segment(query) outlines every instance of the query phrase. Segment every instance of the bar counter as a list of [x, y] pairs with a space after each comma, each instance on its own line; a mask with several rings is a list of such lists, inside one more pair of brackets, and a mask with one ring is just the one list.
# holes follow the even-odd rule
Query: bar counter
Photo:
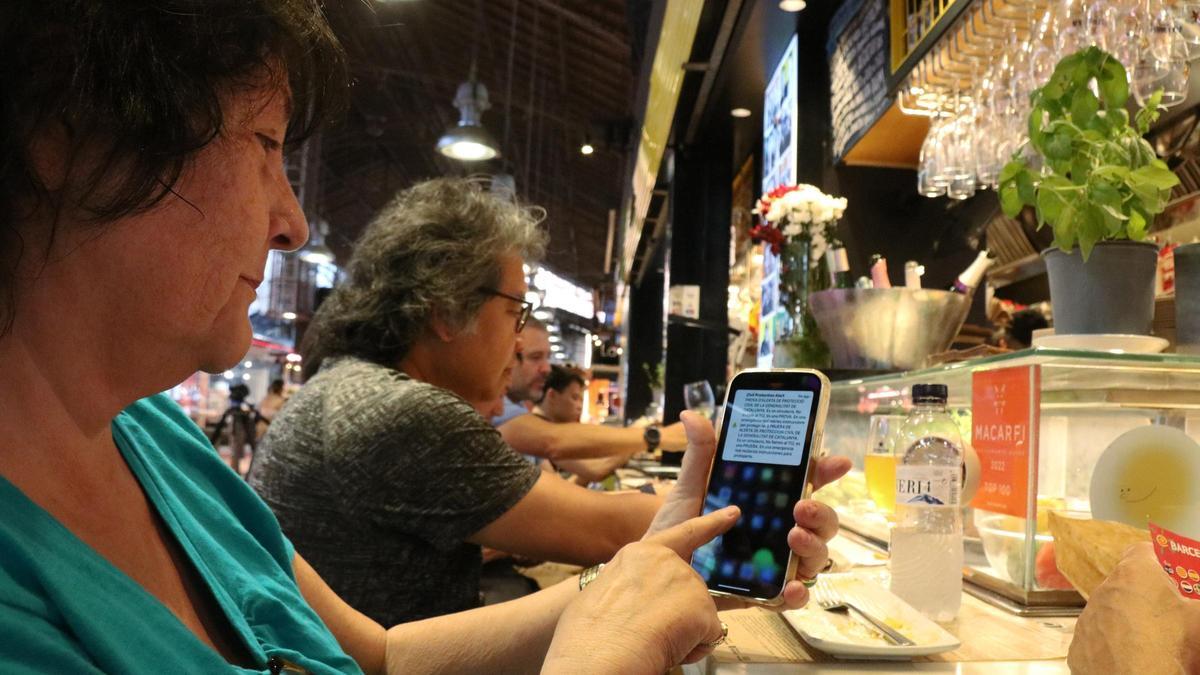
[[[992, 675], [1044, 675], [1069, 673], [1065, 660], [1073, 634], [1075, 619], [1067, 617], [1020, 617], [991, 606], [965, 592], [957, 621], [942, 627], [962, 641], [960, 648], [941, 654], [900, 661], [837, 659], [808, 646], [782, 616], [765, 609], [755, 608], [722, 612], [722, 617], [730, 627], [728, 641], [703, 662], [682, 667], [682, 672], [688, 675], [781, 675], [785, 673], [829, 672], [846, 673], [976, 673]], [[886, 568], [882, 555], [840, 534], [829, 547], [839, 570], [854, 571], [886, 584]]]

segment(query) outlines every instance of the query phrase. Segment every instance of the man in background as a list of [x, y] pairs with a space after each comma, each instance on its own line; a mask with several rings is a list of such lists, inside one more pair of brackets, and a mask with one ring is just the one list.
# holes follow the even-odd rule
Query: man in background
[[530, 317], [519, 336], [518, 350], [514, 358], [511, 380], [507, 390], [507, 394], [503, 399], [503, 412], [491, 418], [493, 426], [499, 427], [513, 418], [529, 413], [535, 402], [541, 400], [546, 379], [551, 370], [550, 359], [551, 350], [548, 329], [541, 321]]
[[[532, 415], [555, 424], [571, 424], [580, 422], [587, 389], [587, 383], [582, 373], [575, 369], [554, 365], [546, 379], [542, 401], [533, 410]], [[577, 483], [584, 485], [603, 480], [629, 459], [623, 452], [604, 457], [588, 458], [566, 458], [553, 462], [546, 460], [543, 464], [543, 468], [555, 469], [575, 474]]]

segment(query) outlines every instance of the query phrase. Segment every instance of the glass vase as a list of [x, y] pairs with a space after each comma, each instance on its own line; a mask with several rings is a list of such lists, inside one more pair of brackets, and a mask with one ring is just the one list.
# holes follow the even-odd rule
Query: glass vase
[[812, 243], [808, 237], [794, 237], [782, 246], [780, 261], [780, 303], [786, 315], [781, 328], [775, 350], [774, 367], [787, 367], [829, 368], [830, 364], [830, 353], [820, 334], [809, 304], [809, 294], [828, 287], [828, 277], [824, 256], [814, 262], [811, 255]]

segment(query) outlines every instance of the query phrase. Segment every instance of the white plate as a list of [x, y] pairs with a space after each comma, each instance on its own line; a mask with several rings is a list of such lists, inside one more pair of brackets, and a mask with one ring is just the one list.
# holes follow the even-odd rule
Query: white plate
[[915, 646], [898, 646], [889, 642], [854, 612], [822, 610], [814, 601], [804, 609], [784, 611], [783, 616], [808, 644], [827, 654], [841, 658], [903, 660], [951, 651], [961, 646], [960, 640], [883, 587], [856, 573], [821, 575], [821, 583], [830, 583], [844, 597], [914, 641]]
[[1200, 481], [1200, 445], [1183, 432], [1175, 428], [1159, 425], [1149, 425], [1130, 430], [1113, 441], [1098, 458], [1092, 475], [1089, 492], [1093, 517], [1102, 520], [1113, 520], [1144, 529], [1149, 521], [1189, 537], [1200, 535]]
[[1050, 334], [1037, 336], [1032, 339], [1032, 346], [1046, 348], [1113, 352], [1122, 353], [1159, 353], [1166, 349], [1169, 344], [1168, 340], [1160, 337], [1144, 335], [1102, 334], [1089, 334], [1069, 335]]

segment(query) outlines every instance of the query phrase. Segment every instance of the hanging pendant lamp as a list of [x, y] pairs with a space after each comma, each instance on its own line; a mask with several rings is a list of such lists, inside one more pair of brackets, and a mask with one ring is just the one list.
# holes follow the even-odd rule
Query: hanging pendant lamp
[[457, 125], [447, 130], [438, 141], [437, 149], [445, 156], [462, 161], [479, 161], [491, 159], [499, 155], [498, 144], [492, 135], [481, 124], [481, 114], [490, 107], [487, 89], [483, 84], [476, 81], [474, 61], [472, 64], [469, 80], [459, 85], [454, 102], [455, 107], [460, 111], [460, 119]]

